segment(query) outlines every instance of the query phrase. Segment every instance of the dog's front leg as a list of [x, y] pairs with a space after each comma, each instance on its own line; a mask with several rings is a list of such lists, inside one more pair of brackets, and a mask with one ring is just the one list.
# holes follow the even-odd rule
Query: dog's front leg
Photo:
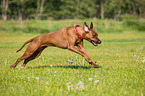
[[90, 63], [93, 67], [98, 68], [100, 67], [92, 62], [92, 61], [88, 56], [85, 51], [83, 52], [79, 50], [74, 46], [73, 45], [69, 47], [68, 48], [68, 49], [81, 55], [85, 58], [88, 63], [89, 61], [89, 65]]
[[[82, 41], [81, 43], [77, 45], [77, 46], [81, 52], [82, 52], [89, 57], [86, 52], [83, 46]], [[89, 64], [90, 64], [94, 67], [99, 68], [99, 66], [92, 62], [91, 58], [89, 62], [88, 60]]]
[[86, 53], [84, 53], [79, 50], [74, 46], [70, 46], [68, 49], [70, 50], [83, 56], [88, 62], [92, 60], [86, 55], [84, 54]]

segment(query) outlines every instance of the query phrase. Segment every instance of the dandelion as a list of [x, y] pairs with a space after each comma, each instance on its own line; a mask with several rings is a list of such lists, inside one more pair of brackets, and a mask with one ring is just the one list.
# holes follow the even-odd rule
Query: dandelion
[[89, 77], [89, 81], [92, 81], [94, 79], [90, 78]]

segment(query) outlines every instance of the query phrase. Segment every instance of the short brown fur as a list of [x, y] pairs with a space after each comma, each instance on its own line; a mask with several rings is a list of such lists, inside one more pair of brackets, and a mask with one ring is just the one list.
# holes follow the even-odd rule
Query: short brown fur
[[[78, 33], [81, 35], [82, 39], [82, 40], [79, 38], [77, 32], [74, 27], [67, 27], [60, 29], [60, 30], [49, 33], [43, 34], [29, 40], [24, 43], [22, 47], [18, 50], [17, 51], [17, 52], [21, 50], [27, 43], [30, 43], [23, 55], [19, 58], [18, 59], [14, 64], [9, 67], [16, 67], [16, 66], [20, 61], [24, 60], [23, 67], [25, 67], [25, 66], [29, 61], [34, 59], [38, 57], [46, 47], [50, 46], [54, 46], [59, 47], [61, 48], [70, 50], [79, 54], [83, 56], [89, 64], [91, 64], [93, 67], [98, 68], [99, 66], [92, 62], [92, 61], [87, 54], [83, 46], [83, 39], [84, 39], [90, 42], [95, 46], [96, 46], [101, 43], [100, 39], [98, 38], [98, 34], [93, 29], [93, 24], [91, 21], [90, 29], [85, 22], [84, 23], [83, 27], [77, 27]], [[76, 48], [77, 46], [78, 48], [78, 49]]]

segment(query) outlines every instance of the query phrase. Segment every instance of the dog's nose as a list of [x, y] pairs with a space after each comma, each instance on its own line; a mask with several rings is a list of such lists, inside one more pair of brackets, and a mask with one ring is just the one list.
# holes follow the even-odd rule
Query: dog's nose
[[102, 44], [100, 43], [103, 41], [99, 40], [98, 44]]

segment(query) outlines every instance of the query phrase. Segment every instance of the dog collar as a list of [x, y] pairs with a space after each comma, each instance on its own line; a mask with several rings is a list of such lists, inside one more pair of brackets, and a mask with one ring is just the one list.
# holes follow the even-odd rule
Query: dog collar
[[78, 35], [78, 37], [82, 40], [83, 40], [82, 37], [78, 32], [77, 27], [80, 27], [80, 25], [75, 25], [75, 29]]

